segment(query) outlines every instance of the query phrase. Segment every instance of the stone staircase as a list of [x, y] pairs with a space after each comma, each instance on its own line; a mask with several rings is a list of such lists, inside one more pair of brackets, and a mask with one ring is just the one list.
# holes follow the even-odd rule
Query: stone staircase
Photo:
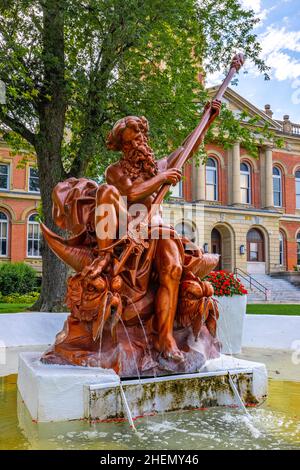
[[240, 278], [245, 287], [248, 291], [248, 303], [263, 303], [267, 302], [276, 303], [286, 303], [295, 304], [300, 303], [300, 288], [296, 287], [286, 280], [274, 278], [265, 274], [253, 274], [250, 276], [263, 286], [270, 291], [269, 300], [266, 301], [264, 293], [259, 291], [255, 286], [251, 289], [249, 281], [243, 278]]

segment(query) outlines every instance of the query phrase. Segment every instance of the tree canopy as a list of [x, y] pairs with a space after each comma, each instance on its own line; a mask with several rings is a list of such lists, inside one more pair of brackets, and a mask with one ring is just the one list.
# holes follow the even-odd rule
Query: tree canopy
[[[257, 21], [252, 11], [244, 11], [237, 0], [181, 0], [131, 0], [127, 1], [115, 0], [58, 1], [54, 0], [2, 0], [0, 8], [0, 78], [6, 85], [6, 105], [0, 106], [0, 116], [4, 124], [35, 148], [39, 136], [42, 114], [53, 97], [53, 93], [59, 93], [61, 101], [61, 114], [64, 120], [64, 138], [61, 144], [61, 155], [65, 171], [77, 176], [87, 173], [94, 174], [102, 171], [112, 157], [105, 149], [106, 134], [114, 121], [125, 115], [146, 115], [150, 122], [152, 142], [158, 154], [166, 153], [180, 142], [196, 123], [204, 98], [201, 87], [195, 78], [202, 67], [207, 72], [213, 72], [227, 68], [233, 54], [237, 50], [244, 51], [248, 60], [253, 61], [262, 73], [266, 72], [266, 67], [259, 58], [260, 47], [252, 30]], [[19, 145], [16, 136], [7, 136], [14, 145]], [[47, 68], [50, 74], [50, 83], [46, 79]]]
[[[81, 176], [100, 177], [107, 166], [116, 156], [105, 149], [106, 136], [114, 122], [125, 115], [145, 115], [150, 122], [151, 142], [157, 156], [161, 156], [176, 148], [197, 124], [206, 96], [203, 85], [197, 79], [197, 74], [226, 70], [235, 51], [243, 51], [262, 73], [267, 73], [267, 68], [259, 58], [260, 46], [253, 31], [257, 20], [253, 11], [244, 11], [238, 0], [8, 0], [0, 0], [0, 79], [6, 84], [6, 104], [0, 104], [0, 120], [4, 126], [4, 137], [15, 151], [36, 154], [39, 173], [43, 216], [48, 227], [56, 231], [51, 216], [51, 191], [57, 183], [68, 176]], [[63, 297], [63, 277], [67, 273], [45, 246], [43, 253], [42, 308], [50, 310]], [[232, 117], [226, 111], [223, 115], [222, 136], [226, 126], [237, 134], [242, 130], [246, 142], [252, 140], [239, 125], [232, 126]]]

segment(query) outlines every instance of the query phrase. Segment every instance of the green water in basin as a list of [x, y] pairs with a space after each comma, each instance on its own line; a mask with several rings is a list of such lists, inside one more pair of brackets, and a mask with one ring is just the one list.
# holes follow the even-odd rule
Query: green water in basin
[[116, 423], [103, 423], [91, 424], [84, 420], [58, 423], [45, 423], [37, 424], [32, 421], [17, 392], [15, 375], [0, 378], [0, 449], [78, 449], [113, 450], [142, 449], [146, 450], [225, 449], [300, 449], [300, 383], [294, 382], [271, 380], [269, 384], [269, 398], [263, 406], [258, 408], [247, 408], [252, 418], [250, 423], [239, 409], [218, 407], [205, 410], [163, 414], [136, 420], [136, 426], [139, 434], [138, 438], [126, 422]]

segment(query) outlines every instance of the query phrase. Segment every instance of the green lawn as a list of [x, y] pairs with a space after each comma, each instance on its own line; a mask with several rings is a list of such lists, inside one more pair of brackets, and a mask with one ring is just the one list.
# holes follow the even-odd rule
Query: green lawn
[[[247, 304], [247, 313], [252, 314], [258, 314], [281, 315], [300, 315], [300, 304], [290, 304], [292, 305], [284, 304]], [[0, 313], [15, 313], [19, 312], [28, 311], [30, 307], [30, 304], [10, 304], [0, 303]]]
[[248, 304], [247, 307], [247, 313], [252, 314], [257, 314], [278, 315], [300, 315], [300, 304]]
[[9, 313], [16, 313], [26, 311], [28, 311], [31, 305], [32, 304], [16, 304], [4, 303], [0, 303], [0, 314]]

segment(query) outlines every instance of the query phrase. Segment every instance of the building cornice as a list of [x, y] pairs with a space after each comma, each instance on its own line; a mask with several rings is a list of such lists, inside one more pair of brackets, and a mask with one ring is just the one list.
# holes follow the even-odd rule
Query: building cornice
[[17, 199], [21, 199], [40, 200], [41, 198], [40, 194], [35, 193], [35, 194], [23, 191], [0, 191], [0, 198], [6, 199], [5, 198]]
[[299, 222], [300, 224], [300, 215], [294, 214], [282, 214], [282, 215], [280, 219], [281, 220], [286, 221], [290, 221]]
[[241, 215], [241, 213], [244, 215], [249, 215], [253, 216], [254, 215], [271, 217], [278, 218], [282, 217], [282, 213], [265, 209], [249, 208], [240, 207], [220, 206], [204, 205], [204, 207], [205, 211], [220, 212], [226, 212]]

